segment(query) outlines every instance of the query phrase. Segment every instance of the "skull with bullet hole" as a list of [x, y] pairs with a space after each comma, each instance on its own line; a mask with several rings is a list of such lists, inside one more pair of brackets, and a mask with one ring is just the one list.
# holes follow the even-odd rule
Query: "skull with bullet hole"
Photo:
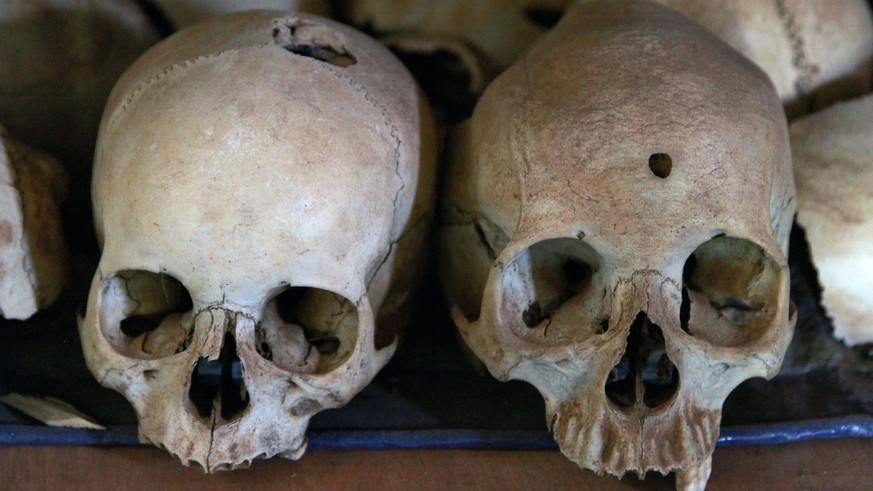
[[679, 14], [652, 3], [621, 3], [579, 5], [487, 89], [470, 119], [457, 128], [450, 145], [440, 236], [440, 271], [455, 322], [467, 344], [496, 378], [525, 380], [537, 387], [545, 399], [547, 423], [563, 453], [582, 467], [619, 476], [627, 472], [676, 471], [678, 488], [702, 489], [708, 477], [724, 399], [742, 380], [776, 375], [795, 324], [785, 253], [794, 210], [794, 188], [785, 118], [777, 94], [763, 73], [717, 38]]
[[210, 471], [246, 466], [254, 458], [278, 455], [296, 459], [305, 451], [308, 418], [322, 409], [341, 406], [367, 384], [392, 355], [417, 277], [433, 205], [435, 134], [425, 105], [410, 75], [387, 50], [356, 30], [310, 15], [255, 11], [216, 18], [186, 29], [152, 48], [127, 71], [113, 90], [101, 125], [93, 183], [95, 218], [102, 253], [80, 329], [87, 365], [102, 384], [123, 393], [138, 414], [140, 438], [165, 448], [187, 464], [194, 461]]

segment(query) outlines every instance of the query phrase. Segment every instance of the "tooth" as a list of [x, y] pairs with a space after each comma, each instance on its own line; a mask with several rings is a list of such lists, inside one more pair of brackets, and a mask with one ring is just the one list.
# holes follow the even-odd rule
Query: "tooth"
[[711, 473], [712, 456], [711, 455], [706, 458], [699, 465], [690, 467], [682, 471], [675, 472], [675, 483], [677, 491], [704, 491], [706, 485]]

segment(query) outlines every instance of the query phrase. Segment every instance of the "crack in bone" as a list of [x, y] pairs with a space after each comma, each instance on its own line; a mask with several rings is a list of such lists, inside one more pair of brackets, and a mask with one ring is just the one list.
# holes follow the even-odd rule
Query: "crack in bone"
[[112, 127], [116, 122], [118, 117], [125, 112], [128, 107], [152, 84], [174, 75], [175, 71], [184, 69], [206, 60], [215, 59], [229, 53], [238, 52], [251, 51], [273, 45], [272, 41], [263, 43], [217, 51], [213, 53], [198, 56], [180, 61], [163, 67], [158, 71], [147, 77], [133, 88], [129, 91], [128, 95], [108, 121], [107, 128]]
[[[413, 146], [418, 125], [417, 98], [412, 91], [414, 86], [410, 77], [403, 78], [402, 68], [391, 59], [384, 59], [389, 53], [374, 43], [372, 50], [361, 47], [372, 67], [359, 66], [352, 70], [347, 70], [321, 63], [313, 64], [319, 72], [318, 77], [337, 87], [342, 97], [349, 101], [369, 123], [358, 129], [357, 136], [364, 136], [372, 140], [374, 149], [378, 145], [379, 167], [371, 176], [383, 187], [374, 191], [381, 191], [374, 221], [378, 220], [375, 229], [363, 231], [367, 233], [378, 232], [377, 242], [366, 240], [369, 250], [356, 251], [348, 256], [359, 261], [354, 268], [375, 266], [382, 276], [374, 281], [379, 281], [384, 277], [391, 281], [386, 282], [389, 291], [395, 284], [395, 274], [401, 278], [396, 281], [411, 282], [410, 265], [415, 266], [414, 254], [420, 242], [424, 242], [423, 232], [432, 212], [428, 203], [418, 197], [428, 198], [432, 190], [424, 189], [424, 185], [430, 185], [428, 175], [422, 173], [421, 186], [416, 179], [415, 154], [419, 150]], [[217, 407], [213, 409], [211, 418], [203, 417], [198, 420], [196, 433], [179, 423], [175, 406], [155, 415], [150, 421], [139, 420], [151, 437], [164, 440], [163, 446], [170, 445], [170, 451], [181, 455], [187, 460], [191, 458], [190, 452], [196, 451], [196, 459], [203, 462], [209, 472], [235, 466], [241, 462], [250, 463], [250, 455], [240, 453], [250, 451], [242, 447], [263, 445], [260, 450], [269, 447], [269, 455], [275, 454], [279, 445], [289, 445], [287, 452], [302, 453], [306, 440], [301, 436], [308, 418], [292, 418], [295, 424], [302, 421], [304, 428], [299, 428], [283, 420], [273, 428], [268, 428], [273, 435], [259, 429], [251, 431], [252, 426], [261, 423], [253, 420], [271, 412], [273, 405], [286, 395], [281, 392], [285, 387], [279, 387], [279, 392], [264, 395], [263, 408], [258, 407], [253, 416], [239, 425], [245, 428], [227, 427]], [[189, 368], [187, 364], [198, 361], [197, 355], [215, 358], [217, 349], [217, 331], [222, 323], [220, 309], [235, 312], [240, 309], [250, 312], [259, 312], [260, 306], [251, 306], [250, 297], [257, 297], [253, 302], [259, 302], [270, 296], [266, 293], [259, 297], [253, 293], [261, 293], [261, 284], [239, 286], [236, 279], [232, 281], [214, 277], [208, 278], [222, 280], [209, 283], [208, 293], [196, 286], [202, 283], [202, 271], [192, 271], [189, 276], [187, 269], [181, 279], [193, 288], [192, 295], [198, 304], [191, 309], [194, 317], [204, 316], [194, 322], [197, 332], [189, 351], [172, 362], [182, 373]], [[167, 66], [156, 66], [155, 60], [166, 60], [160, 56], [148, 58], [126, 79], [107, 116], [105, 128], [112, 132], [122, 132], [135, 126], [134, 114], [138, 114], [137, 109], [157, 86], [185, 78], [185, 73], [191, 74], [220, 61], [203, 61], [212, 58], [246, 56], [261, 46], [250, 46], [207, 54]], [[353, 389], [356, 393], [387, 360], [385, 353], [394, 351], [392, 347], [374, 355], [371, 347], [360, 345], [373, 342], [372, 314], [367, 312], [366, 319], [360, 317], [357, 331], [351, 330], [351, 323], [344, 324], [339, 332], [348, 339], [358, 332], [360, 340], [356, 345], [348, 344], [354, 350], [348, 361], [327, 376], [309, 376], [304, 373], [291, 376], [303, 382], [296, 382], [303, 392], [315, 394], [319, 400], [319, 405], [336, 406], [348, 401]], [[128, 301], [127, 308], [135, 308], [141, 300], [142, 309], [172, 298], [173, 289], [167, 290], [163, 283], [154, 282], [148, 296], [143, 294]], [[319, 271], [313, 275], [319, 280], [338, 278], [333, 284], [345, 284], [344, 288], [354, 291], [350, 296], [360, 295], [357, 306], [367, 305], [367, 311], [371, 309], [365, 292], [357, 291], [356, 280], [341, 272]], [[325, 332], [338, 327], [340, 318], [348, 313], [338, 304], [318, 308], [321, 322], [312, 325]], [[90, 321], [83, 329], [84, 334], [93, 338], [99, 336], [101, 313], [97, 311], [90, 316]], [[159, 389], [168, 386], [176, 387], [182, 383], [182, 376], [167, 370], [166, 377], [179, 377], [172, 381], [168, 378], [159, 381]], [[176, 434], [159, 433], [166, 425], [156, 430], [154, 421], [162, 418], [166, 422], [175, 423]], [[134, 403], [142, 407], [144, 398], [153, 402], [167, 394], [133, 394]], [[385, 72], [398, 82], [386, 90], [381, 87], [375, 87], [369, 82], [383, 80]], [[108, 151], [102, 168], [97, 168], [98, 177], [112, 170], [107, 168], [118, 163]], [[240, 344], [238, 355], [257, 355], [251, 347], [251, 340], [247, 338], [245, 345]], [[272, 388], [274, 374], [269, 371], [259, 374], [264, 383], [258, 389], [266, 386]], [[249, 365], [250, 372], [244, 375], [248, 377], [255, 376], [254, 370], [260, 367], [268, 368], [257, 357], [255, 363]], [[104, 219], [99, 215], [111, 205], [106, 203], [98, 203], [98, 223]], [[112, 179], [125, 180], [121, 177], [113, 176], [102, 181], [107, 187], [118, 183]], [[336, 27], [337, 33], [356, 41], [350, 32]], [[192, 47], [202, 52], [215, 51], [208, 43], [204, 46]], [[139, 250], [125, 250], [126, 257], [141, 255]], [[90, 362], [105, 353], [96, 353], [86, 353]], [[222, 47], [234, 42], [234, 37], [220, 42]], [[289, 251], [293, 258], [295, 250], [304, 255], [303, 246]], [[289, 418], [287, 412], [278, 411], [277, 418]], [[318, 261], [317, 254], [312, 253], [304, 259]], [[213, 300], [217, 295], [223, 298], [204, 307], [205, 302]], [[311, 342], [308, 347], [314, 358], [316, 349]], [[116, 223], [111, 223], [110, 233], [117, 233]], [[110, 196], [107, 200], [117, 198], [117, 194], [105, 193], [103, 197]], [[283, 376], [279, 375], [276, 385], [283, 386]], [[249, 332], [251, 325], [237, 330]], [[235, 322], [241, 321], [240, 313], [236, 313]], [[209, 40], [195, 38], [196, 42], [204, 43]], [[292, 268], [288, 274], [292, 277], [297, 273]], [[199, 63], [204, 63], [198, 68], [188, 68]], [[247, 356], [240, 356], [242, 362], [248, 361]], [[215, 405], [221, 404], [221, 400], [213, 399]], [[380, 75], [369, 75], [371, 69]], [[227, 389], [234, 390], [236, 386], [227, 385]], [[206, 433], [207, 424], [209, 428], [208, 443]], [[161, 235], [166, 231], [158, 230], [156, 234]], [[164, 206], [159, 199], [156, 206]], [[243, 295], [238, 292], [250, 288]], [[299, 431], [298, 435], [291, 435], [292, 431]], [[232, 395], [228, 394], [225, 400], [229, 401]], [[102, 359], [104, 363], [116, 361]], [[298, 394], [291, 393], [289, 400]], [[100, 223], [98, 228], [102, 230], [104, 224]], [[172, 240], [176, 237], [162, 238], [166, 240]], [[209, 316], [205, 315], [204, 310], [209, 310]], [[172, 394], [178, 400], [178, 392]], [[240, 54], [229, 54], [232, 52], [244, 52]], [[376, 305], [377, 309], [382, 306], [381, 302]], [[162, 277], [161, 281], [172, 281]], [[416, 193], [420, 188], [423, 194]], [[272, 291], [270, 286], [263, 287]], [[136, 290], [133, 283], [130, 288]], [[229, 349], [222, 354], [230, 353]]]
[[796, 20], [794, 15], [786, 4], [786, 0], [775, 0], [776, 9], [781, 20], [787, 36], [792, 54], [792, 65], [798, 70], [798, 74], [793, 85], [800, 95], [807, 95], [812, 84], [813, 78], [819, 72], [819, 67], [809, 61], [805, 46], [805, 42], [802, 35], [802, 31]]

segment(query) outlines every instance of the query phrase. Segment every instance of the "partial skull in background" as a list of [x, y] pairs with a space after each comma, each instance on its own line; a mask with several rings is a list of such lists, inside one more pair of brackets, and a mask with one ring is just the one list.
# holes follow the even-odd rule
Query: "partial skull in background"
[[480, 93], [492, 77], [512, 64], [529, 45], [555, 23], [572, 0], [451, 0], [434, 2], [423, 0], [399, 2], [391, 0], [351, 0], [342, 14], [357, 26], [365, 26], [386, 39], [388, 43], [400, 49], [415, 52], [433, 52], [444, 50], [457, 55], [470, 70], [472, 89]]
[[[862, 94], [870, 90], [873, 71], [873, 18], [866, 0], [817, 1], [813, 0], [740, 0], [716, 3], [711, 0], [652, 0], [679, 11], [710, 30], [761, 67], [770, 77], [790, 115], [799, 115], [843, 99]], [[492, 77], [513, 63], [531, 43], [544, 33], [575, 3], [590, 3], [596, 0], [495, 0], [430, 2], [416, 1], [399, 3], [388, 0], [356, 0], [348, 3], [347, 12], [341, 12], [357, 25], [366, 26], [385, 36], [389, 43], [410, 51], [434, 52], [441, 49], [457, 54], [470, 70], [475, 91], [479, 91]]]
[[305, 429], [312, 414], [344, 404], [365, 385], [390, 358], [420, 272], [433, 204], [435, 135], [425, 103], [410, 75], [388, 50], [356, 30], [312, 15], [256, 11], [214, 18], [181, 31], [151, 49], [126, 72], [113, 91], [102, 122], [93, 183], [96, 226], [103, 249], [80, 330], [88, 366], [102, 384], [123, 393], [137, 411], [141, 437], [211, 471], [246, 466], [252, 459], [277, 455], [298, 459], [306, 447]]
[[873, 95], [868, 95], [796, 120], [790, 127], [791, 142], [797, 186], [798, 213], [796, 222], [804, 228], [822, 292], [822, 304], [833, 323], [835, 337], [850, 346], [873, 343], [873, 217]]
[[66, 198], [67, 182], [63, 168], [53, 157], [33, 149], [14, 139], [0, 125], [0, 318], [15, 319], [26, 319], [50, 304], [58, 297], [66, 282], [68, 274], [68, 256], [62, 232], [58, 206]]
[[724, 399], [740, 382], [752, 377], [772, 377], [779, 369], [796, 319], [789, 298], [789, 273], [785, 256], [794, 210], [794, 188], [786, 122], [780, 101], [764, 73], [713, 35], [672, 10], [644, 1], [577, 6], [485, 91], [471, 119], [457, 129], [448, 160], [440, 236], [442, 280], [458, 327], [467, 343], [498, 380], [519, 379], [535, 384], [545, 399], [548, 425], [563, 452], [582, 467], [613, 474], [677, 471], [678, 487], [701, 490], [708, 477]]
[[790, 117], [813, 111], [837, 101], [866, 93], [870, 90], [873, 77], [873, 19], [867, 0], [844, 0], [832, 1], [810, 0], [741, 0], [723, 1], [701, 0], [653, 0], [681, 12], [710, 30], [765, 71], [771, 79]]
[[215, 16], [236, 12], [254, 9], [276, 9], [309, 13], [327, 17], [331, 15], [330, 2], [326, 0], [151, 0], [167, 18], [175, 28], [182, 28]]
[[103, 1], [85, 0], [11, 0], [0, 3], [0, 119], [13, 135], [32, 146], [48, 152], [59, 159], [68, 171], [71, 182], [72, 200], [86, 203], [94, 148], [101, 114], [111, 89], [124, 70], [143, 52], [161, 38], [134, 0]]

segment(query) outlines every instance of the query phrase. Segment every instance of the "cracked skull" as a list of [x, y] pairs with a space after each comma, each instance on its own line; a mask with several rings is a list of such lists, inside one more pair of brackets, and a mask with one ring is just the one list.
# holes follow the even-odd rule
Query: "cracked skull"
[[653, 0], [658, 3], [673, 8], [709, 29], [732, 47], [758, 65], [770, 77], [790, 118], [820, 109], [840, 100], [867, 93], [871, 88], [873, 77], [873, 22], [870, 7], [865, 0], [842, 0], [838, 2], [823, 2], [812, 0], [789, 0], [714, 2], [710, 0]]
[[794, 191], [786, 124], [778, 97], [763, 73], [711, 34], [667, 8], [642, 2], [578, 6], [486, 90], [472, 117], [457, 129], [450, 150], [441, 233], [441, 274], [454, 319], [467, 344], [497, 378], [526, 380], [537, 387], [545, 399], [548, 426], [565, 454], [582, 467], [613, 474], [677, 471], [677, 486], [693, 490], [706, 484], [724, 400], [734, 387], [750, 377], [776, 375], [796, 321], [788, 296], [789, 274], [784, 255], [794, 210]]
[[296, 459], [305, 451], [307, 422], [315, 412], [347, 403], [390, 358], [396, 345], [396, 329], [406, 316], [410, 292], [414, 290], [432, 209], [434, 170], [434, 132], [427, 111], [411, 77], [388, 51], [364, 35], [338, 23], [303, 14], [257, 11], [213, 19], [182, 31], [154, 47], [128, 70], [114, 89], [102, 122], [93, 182], [96, 227], [103, 251], [80, 329], [88, 366], [102, 384], [119, 391], [131, 402], [139, 418], [140, 437], [210, 471], [246, 466], [253, 458], [277, 455]]

